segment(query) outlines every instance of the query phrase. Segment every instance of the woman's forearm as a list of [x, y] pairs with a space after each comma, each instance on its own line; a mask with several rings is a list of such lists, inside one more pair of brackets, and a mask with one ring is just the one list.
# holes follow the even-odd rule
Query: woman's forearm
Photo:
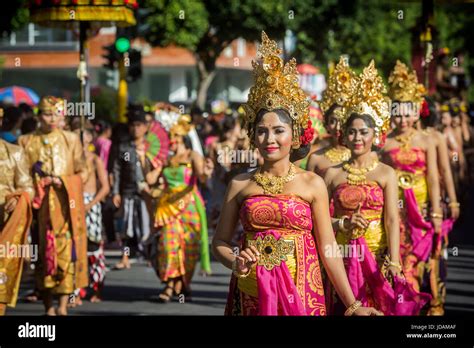
[[214, 239], [212, 245], [212, 250], [213, 254], [219, 262], [220, 262], [226, 267], [230, 269], [232, 269], [232, 264], [234, 261], [236, 256], [234, 253], [232, 246], [228, 243], [222, 240], [220, 240]]
[[396, 218], [390, 218], [385, 220], [385, 230], [387, 231], [388, 237], [387, 242], [388, 240], [388, 249], [390, 254], [390, 258], [392, 262], [396, 263], [400, 263], [400, 234], [399, 221], [398, 217]]
[[333, 240], [324, 242], [322, 244], [318, 243], [321, 246], [320, 253], [321, 258], [330, 280], [339, 296], [346, 307], [348, 307], [356, 301], [348, 280], [346, 272], [341, 255], [340, 256], [338, 245], [333, 237]]
[[428, 177], [429, 196], [432, 209], [433, 212], [439, 213], [441, 212], [440, 201], [440, 192], [439, 181], [436, 175], [430, 174]]
[[110, 191], [110, 187], [108, 186], [102, 186], [93, 199], [90, 204], [92, 206], [100, 202], [108, 195]]

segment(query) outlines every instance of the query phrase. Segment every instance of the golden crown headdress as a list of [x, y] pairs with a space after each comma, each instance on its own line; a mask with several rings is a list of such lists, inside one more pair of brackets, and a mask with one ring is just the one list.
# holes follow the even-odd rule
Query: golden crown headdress
[[349, 66], [346, 58], [341, 56], [339, 61], [335, 68], [334, 72], [330, 75], [327, 88], [324, 93], [323, 99], [320, 105], [323, 112], [326, 113], [333, 105], [337, 105], [342, 108], [337, 110], [334, 112], [337, 118], [342, 118], [345, 113], [345, 107], [356, 90], [358, 78]]
[[192, 129], [191, 118], [190, 116], [186, 114], [182, 114], [177, 120], [171, 127], [169, 131], [171, 135], [177, 135], [184, 136], [188, 134], [191, 130]]
[[66, 110], [65, 105], [65, 101], [64, 99], [52, 96], [45, 96], [41, 98], [41, 99], [38, 106], [39, 108], [39, 112], [42, 113], [53, 113], [57, 115], [61, 116], [65, 115]]
[[259, 111], [263, 109], [270, 111], [278, 109], [283, 109], [287, 111], [293, 121], [293, 148], [300, 148], [300, 128], [307, 128], [309, 117], [309, 107], [310, 103], [305, 93], [300, 87], [298, 83], [298, 74], [296, 66], [296, 61], [293, 57], [286, 65], [280, 55], [282, 51], [278, 47], [276, 42], [269, 39], [265, 32], [262, 31], [262, 42], [257, 52], [257, 61], [252, 61], [252, 65], [254, 70], [255, 83], [250, 90], [247, 103], [242, 105], [245, 112], [244, 119], [244, 125], [248, 132], [249, 137], [252, 143], [254, 138], [253, 129], [253, 124]]
[[421, 103], [426, 92], [425, 88], [422, 84], [418, 83], [418, 79], [414, 71], [409, 71], [408, 67], [403, 63], [397, 60], [396, 64], [389, 77], [388, 84], [389, 82], [389, 96], [392, 101]]
[[344, 127], [347, 126], [346, 123], [349, 118], [353, 113], [369, 115], [375, 121], [375, 136], [376, 134], [375, 144], [380, 145], [383, 141], [383, 139], [390, 127], [390, 116], [389, 105], [384, 96], [386, 92], [386, 88], [376, 68], [373, 60], [372, 59], [368, 66], [364, 68], [363, 72], [359, 76], [356, 87], [356, 91], [346, 105], [346, 111], [343, 120]]

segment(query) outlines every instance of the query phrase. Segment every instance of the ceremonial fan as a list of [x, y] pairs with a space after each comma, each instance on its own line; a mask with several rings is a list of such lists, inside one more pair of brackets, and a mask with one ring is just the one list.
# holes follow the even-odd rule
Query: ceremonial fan
[[145, 138], [145, 149], [147, 158], [151, 161], [152, 165], [156, 168], [160, 161], [163, 165], [167, 160], [169, 148], [169, 138], [167, 133], [165, 129], [156, 121], [152, 121], [151, 125]]

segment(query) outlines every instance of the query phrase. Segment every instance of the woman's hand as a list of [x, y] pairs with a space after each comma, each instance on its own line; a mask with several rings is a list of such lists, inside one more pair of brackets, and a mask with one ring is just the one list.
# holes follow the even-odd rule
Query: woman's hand
[[11, 196], [7, 201], [4, 208], [7, 213], [9, 213], [13, 212], [17, 205], [19, 199], [18, 196]]
[[383, 316], [385, 315], [381, 312], [372, 307], [360, 307], [354, 311], [353, 315], [358, 316]]
[[360, 228], [364, 229], [368, 227], [369, 223], [364, 217], [362, 213], [361, 212], [361, 208], [362, 204], [360, 202], [355, 213], [350, 217], [349, 222], [349, 230], [352, 230], [356, 228]]
[[258, 262], [260, 254], [257, 249], [253, 246], [247, 248], [240, 251], [240, 254], [236, 256], [236, 269], [237, 273], [241, 275], [246, 274], [251, 271], [250, 270], [251, 266], [255, 263]]
[[120, 208], [121, 204], [121, 196], [119, 194], [115, 194], [117, 195], [114, 195], [112, 199], [113, 203], [116, 208]]
[[440, 234], [442, 230], [442, 219], [440, 218], [434, 218], [433, 217], [432, 222], [434, 229], [435, 234]]
[[60, 178], [58, 177], [53, 177], [52, 180], [53, 184], [58, 188], [61, 188], [62, 186], [62, 182]]
[[460, 210], [459, 206], [451, 206], [450, 209], [451, 217], [455, 220], [457, 220], [458, 219], [460, 214]]
[[405, 278], [402, 272], [401, 268], [394, 266], [390, 266], [389, 265], [388, 270], [392, 278], [397, 277], [404, 279]]

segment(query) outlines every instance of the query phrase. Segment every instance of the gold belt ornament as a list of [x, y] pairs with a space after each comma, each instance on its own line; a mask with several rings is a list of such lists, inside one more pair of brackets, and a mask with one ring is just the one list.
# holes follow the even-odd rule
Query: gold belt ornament
[[403, 189], [409, 189], [413, 187], [415, 179], [414, 174], [407, 172], [401, 171], [397, 171], [398, 183], [399, 187], [401, 187]]
[[[357, 227], [351, 230], [349, 230], [345, 232], [348, 239], [357, 239], [365, 235], [366, 232], [370, 229], [372, 229], [381, 224], [381, 220], [382, 219], [378, 218], [369, 222], [369, 226], [367, 228], [363, 228]], [[368, 218], [364, 216], [366, 219]]]
[[266, 270], [270, 271], [276, 266], [280, 266], [281, 262], [287, 260], [287, 255], [293, 253], [295, 248], [294, 240], [286, 240], [282, 238], [277, 240], [273, 235], [267, 235], [263, 238], [260, 236], [253, 240], [248, 240], [247, 245], [249, 247], [253, 246], [259, 251], [260, 255], [258, 265], [264, 266]]

